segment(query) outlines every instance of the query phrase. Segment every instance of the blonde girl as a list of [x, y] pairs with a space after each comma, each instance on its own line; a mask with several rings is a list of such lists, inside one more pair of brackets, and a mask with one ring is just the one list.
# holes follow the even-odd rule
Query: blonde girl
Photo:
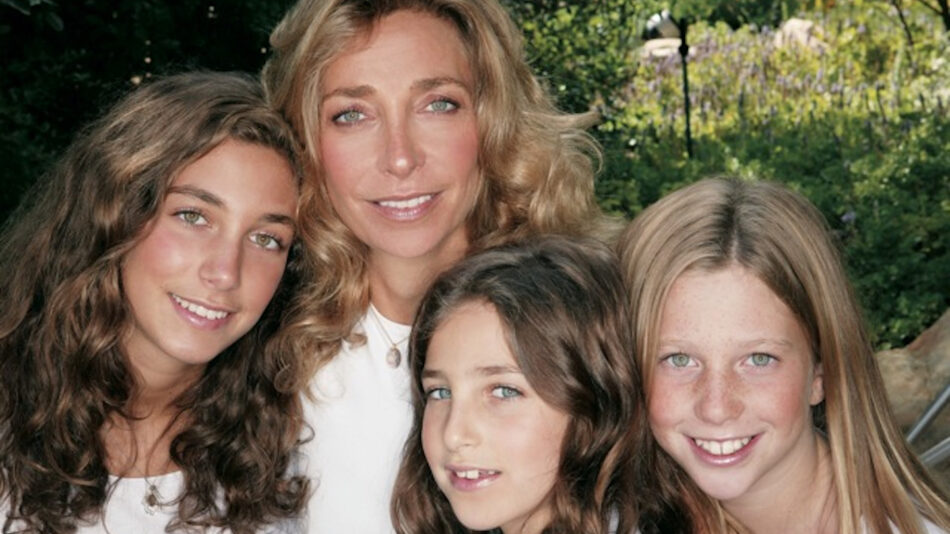
[[770, 182], [708, 179], [674, 192], [647, 209], [630, 226], [620, 241], [620, 253], [632, 311], [635, 345], [646, 386], [651, 427], [662, 450], [657, 461], [665, 464], [666, 501], [693, 511], [692, 520], [699, 531], [838, 533], [942, 532], [950, 528], [950, 509], [944, 492], [908, 448], [889, 411], [887, 399], [860, 312], [827, 225], [810, 201], [784, 187]]

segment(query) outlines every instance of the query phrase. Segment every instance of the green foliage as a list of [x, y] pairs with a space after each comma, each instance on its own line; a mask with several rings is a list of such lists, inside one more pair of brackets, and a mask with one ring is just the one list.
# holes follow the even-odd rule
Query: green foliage
[[113, 102], [118, 95], [154, 75], [196, 68], [257, 72], [266, 57], [268, 32], [293, 0], [236, 0], [232, 1], [186, 0], [165, 3], [153, 0], [91, 0], [55, 2], [51, 0], [0, 0], [0, 48], [5, 52], [0, 67], [0, 175], [0, 221], [12, 210], [19, 198], [70, 141], [80, 127]]
[[[521, 26], [532, 65], [551, 87], [561, 107], [574, 112], [597, 111], [602, 120], [594, 132], [605, 148], [605, 165], [596, 187], [604, 209], [631, 217], [671, 189], [708, 175], [725, 174], [782, 181], [803, 192], [819, 206], [838, 235], [879, 347], [905, 345], [950, 306], [950, 125], [950, 44], [939, 15], [918, 2], [902, 2], [909, 39], [891, 1], [875, 0], [842, 2], [793, 0], [665, 0], [573, 2], [562, 0], [503, 0]], [[81, 126], [124, 91], [152, 75], [192, 68], [257, 71], [265, 59], [267, 32], [293, 0], [183, 0], [171, 3], [148, 0], [0, 0], [0, 44], [5, 56], [0, 69], [0, 219]], [[639, 50], [646, 20], [664, 8], [695, 22], [689, 27], [691, 104], [695, 157], [686, 158], [680, 60], [678, 54], [656, 58], [644, 57]], [[821, 50], [775, 46], [772, 27], [801, 11], [817, 24]]]
[[[598, 195], [605, 210], [632, 216], [670, 190], [706, 176], [724, 174], [781, 181], [804, 193], [823, 211], [841, 242], [846, 260], [879, 348], [904, 345], [933, 323], [950, 305], [950, 123], [950, 63], [950, 50], [937, 17], [921, 8], [903, 11], [915, 39], [909, 44], [893, 10], [886, 1], [858, 1], [825, 11], [821, 9], [804, 15], [815, 22], [821, 44], [813, 48], [778, 45], [768, 17], [735, 29], [722, 22], [699, 22], [691, 26], [689, 68], [695, 157], [686, 158], [680, 56], [646, 57], [636, 52], [622, 69], [600, 69], [583, 55], [597, 50], [576, 47], [562, 57], [555, 54], [569, 42], [586, 43], [555, 21], [533, 19], [524, 24], [541, 71], [558, 73], [563, 95], [588, 95], [588, 107], [573, 99], [571, 110], [598, 109], [604, 118], [596, 133], [605, 147], [606, 167], [599, 178]], [[721, 21], [725, 3], [699, 0], [679, 2], [680, 15]], [[786, 12], [798, 8], [797, 3], [763, 3]], [[628, 28], [639, 28], [638, 22], [626, 20]], [[634, 16], [644, 18], [651, 12], [643, 9]], [[619, 86], [617, 77], [628, 76]]]

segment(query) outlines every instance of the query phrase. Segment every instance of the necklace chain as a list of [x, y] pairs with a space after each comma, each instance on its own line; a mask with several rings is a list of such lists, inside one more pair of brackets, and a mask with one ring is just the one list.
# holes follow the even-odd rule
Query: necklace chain
[[388, 343], [390, 347], [386, 355], [386, 362], [391, 368], [398, 368], [402, 360], [402, 354], [398, 346], [409, 338], [409, 334], [397, 342], [394, 341], [385, 327], [378, 311], [371, 303], [368, 312], [373, 318]]

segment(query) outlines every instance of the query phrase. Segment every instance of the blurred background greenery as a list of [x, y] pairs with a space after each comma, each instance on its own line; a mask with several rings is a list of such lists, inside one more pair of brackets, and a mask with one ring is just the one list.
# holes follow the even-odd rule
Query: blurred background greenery
[[[605, 162], [598, 179], [598, 196], [605, 209], [631, 217], [669, 190], [708, 175], [725, 174], [779, 180], [804, 193], [821, 208], [839, 238], [878, 348], [906, 345], [950, 306], [950, 15], [945, 0], [834, 0], [632, 1], [503, 0], [523, 29], [532, 64], [567, 111], [597, 110], [603, 119], [593, 132], [605, 148]], [[292, 0], [183, 0], [171, 3], [154, 0], [0, 0], [0, 122], [0, 218], [6, 218], [22, 193], [51, 162], [80, 128], [124, 92], [152, 76], [194, 68], [257, 72], [267, 55], [267, 34]], [[692, 157], [687, 154], [681, 59], [676, 47], [648, 53], [644, 46], [650, 17], [665, 9], [687, 31]], [[804, 44], [783, 43], [782, 22], [795, 17], [813, 22]]]

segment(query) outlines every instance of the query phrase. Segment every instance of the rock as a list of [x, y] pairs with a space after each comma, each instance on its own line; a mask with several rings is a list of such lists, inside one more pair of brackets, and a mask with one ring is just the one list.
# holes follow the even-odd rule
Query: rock
[[[950, 381], [950, 309], [941, 318], [906, 347], [879, 352], [876, 356], [884, 381], [890, 403], [898, 423], [905, 432], [916, 422], [925, 410]], [[950, 405], [947, 405], [912, 445], [915, 450], [922, 452], [950, 435]]]
[[791, 18], [784, 22], [774, 34], [773, 39], [773, 43], [776, 48], [780, 48], [794, 46], [802, 46], [817, 52], [824, 51], [828, 46], [823, 40], [823, 33], [820, 28], [812, 21], [798, 18]]
[[640, 49], [640, 54], [642, 58], [664, 58], [674, 54], [679, 54], [678, 50], [681, 42], [679, 38], [658, 38], [649, 40], [644, 42]]

